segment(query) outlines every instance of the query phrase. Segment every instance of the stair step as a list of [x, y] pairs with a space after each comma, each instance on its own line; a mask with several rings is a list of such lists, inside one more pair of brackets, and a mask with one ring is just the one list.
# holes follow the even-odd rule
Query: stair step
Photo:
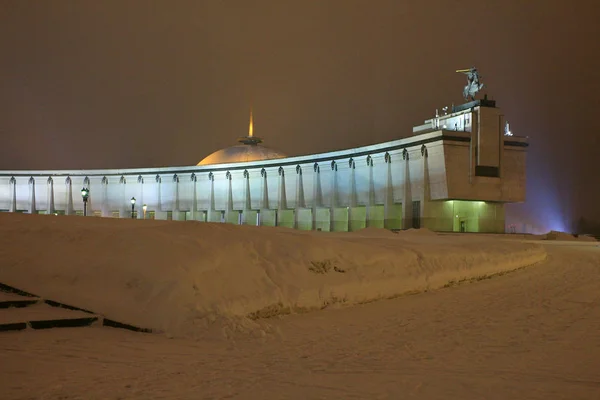
[[34, 300], [36, 301], [40, 299], [37, 297], [23, 296], [18, 294], [0, 291], [0, 302], [9, 301], [29, 301]]
[[23, 322], [19, 322], [21, 323], [8, 323], [4, 324], [0, 323], [0, 332], [9, 331], [22, 330], [27, 329], [27, 323]]
[[30, 321], [29, 324], [33, 329], [45, 329], [56, 328], [75, 327], [79, 327], [88, 326], [97, 321], [99, 317], [87, 317], [83, 318], [58, 319], [46, 320]]
[[53, 307], [43, 303], [39, 303], [25, 308], [10, 308], [0, 309], [0, 324], [29, 323], [37, 321], [67, 320], [87, 318], [97, 318], [97, 317], [81, 311], [74, 311], [62, 308]]
[[0, 293], [9, 293], [16, 294], [21, 296], [30, 297], [38, 297], [35, 295], [27, 292], [16, 288], [6, 284], [0, 283]]
[[33, 305], [39, 302], [41, 300], [38, 298], [30, 297], [18, 295], [13, 293], [0, 292], [0, 309], [10, 308], [14, 307], [15, 308], [21, 308]]
[[148, 333], [152, 333], [152, 329], [142, 328], [132, 325], [123, 323], [116, 321], [110, 319], [104, 318], [102, 322], [103, 326], [105, 326], [129, 330], [137, 332]]
[[11, 308], [23, 308], [38, 303], [38, 300], [12, 300], [10, 301], [0, 301], [0, 309]]
[[94, 312], [78, 307], [77, 307], [62, 303], [51, 300], [45, 299], [44, 302], [45, 303], [53, 307], [56, 307], [71, 310], [84, 312], [90, 314], [95, 314]]

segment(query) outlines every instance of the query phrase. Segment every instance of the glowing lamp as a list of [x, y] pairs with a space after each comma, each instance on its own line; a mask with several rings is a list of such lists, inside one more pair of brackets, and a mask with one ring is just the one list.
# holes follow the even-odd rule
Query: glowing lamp
[[130, 201], [131, 203], [131, 218], [134, 219], [135, 217], [135, 205], [136, 201], [135, 197], [132, 197]]
[[83, 213], [84, 216], [87, 216], [87, 202], [89, 195], [89, 188], [84, 187], [83, 189], [82, 187], [81, 193], [83, 201], [84, 208]]

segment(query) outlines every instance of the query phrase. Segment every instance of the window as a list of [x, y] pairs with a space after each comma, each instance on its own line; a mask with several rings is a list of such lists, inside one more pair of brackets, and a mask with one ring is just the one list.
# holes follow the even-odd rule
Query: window
[[475, 174], [476, 176], [489, 177], [499, 177], [499, 169], [498, 167], [488, 166], [476, 166], [475, 169]]

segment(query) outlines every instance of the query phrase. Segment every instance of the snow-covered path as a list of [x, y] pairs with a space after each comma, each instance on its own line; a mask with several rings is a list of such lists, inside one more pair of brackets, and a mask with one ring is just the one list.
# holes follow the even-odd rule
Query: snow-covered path
[[197, 342], [103, 328], [61, 329], [0, 334], [0, 391], [2, 399], [317, 399], [545, 399], [597, 399], [600, 392], [600, 247], [596, 244], [573, 242], [545, 242], [550, 257], [542, 264], [492, 279], [427, 293], [337, 310], [318, 312], [269, 321], [276, 333], [262, 338], [238, 337], [236, 341]]

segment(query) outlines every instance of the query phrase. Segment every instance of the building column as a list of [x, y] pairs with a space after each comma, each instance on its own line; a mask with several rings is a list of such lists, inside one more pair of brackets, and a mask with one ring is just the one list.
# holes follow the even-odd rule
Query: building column
[[86, 176], [83, 181], [83, 187], [88, 189], [89, 192], [88, 197], [86, 209], [87, 209], [87, 215], [85, 216], [89, 216], [93, 217], [94, 216], [92, 199], [95, 195], [93, 191], [90, 190], [91, 188], [89, 177]]
[[16, 184], [17, 186], [16, 180], [14, 176], [12, 176], [9, 181], [9, 183], [11, 194], [11, 200], [9, 210], [9, 212], [15, 212], [17, 211], [16, 200]]
[[158, 173], [155, 178], [156, 186], [156, 197], [157, 201], [156, 206], [156, 212], [158, 212], [162, 211], [161, 199], [162, 191], [161, 187], [162, 185], [162, 179], [161, 177]]
[[195, 174], [196, 173], [192, 173], [190, 179], [192, 183], [192, 200], [190, 212], [190, 219], [194, 221], [198, 220], [197, 219], [197, 178]]
[[180, 204], [179, 193], [179, 178], [177, 174], [174, 174], [172, 179], [173, 185], [173, 191], [172, 214], [172, 219], [175, 220], [179, 220], [180, 218], [180, 207], [179, 202]]
[[332, 176], [331, 186], [330, 209], [330, 224], [329, 231], [334, 231], [335, 221], [335, 209], [338, 205], [338, 181], [337, 183], [338, 178], [337, 173], [338, 169], [336, 161], [332, 160], [331, 164]]
[[47, 182], [47, 204], [46, 211], [48, 215], [54, 214], [55, 210], [54, 198], [53, 179], [52, 177], [48, 177]]
[[262, 185], [261, 192], [261, 196], [259, 208], [258, 212], [257, 223], [258, 226], [262, 225], [261, 215], [261, 211], [269, 209], [268, 190], [267, 173], [264, 167], [261, 170]]
[[130, 202], [126, 195], [126, 178], [122, 174], [119, 181], [120, 189], [119, 214], [119, 218], [125, 218], [129, 213], [130, 206]]
[[391, 209], [394, 203], [393, 189], [392, 172], [392, 161], [391, 156], [387, 151], [384, 156], [384, 160], [386, 164], [386, 182], [385, 186], [384, 209], [384, 228], [389, 228], [389, 220], [391, 216]]
[[267, 173], [264, 167], [263, 169], [262, 167], [261, 172], [262, 181], [261, 200], [260, 209], [269, 209], [268, 190]]
[[368, 196], [366, 208], [366, 225], [367, 227], [371, 226], [372, 207], [376, 206], [375, 205], [375, 193], [373, 171], [373, 158], [369, 154], [366, 159], [367, 166], [368, 170]]
[[322, 207], [322, 191], [320, 177], [320, 168], [318, 163], [314, 163], [313, 170], [314, 168], [313, 183], [313, 194], [312, 217], [312, 230], [316, 230], [317, 214], [318, 207]]
[[105, 175], [101, 181], [102, 192], [102, 196], [101, 213], [102, 217], [111, 217], [111, 211], [109, 207], [108, 188], [108, 183], [109, 185], [108, 179]]
[[422, 145], [421, 149], [423, 174], [423, 188], [421, 196], [422, 196], [421, 201], [419, 213], [420, 217], [420, 226], [421, 228], [429, 226], [425, 223], [428, 216], [428, 206], [431, 199], [430, 190], [429, 174], [428, 161], [428, 151], [426, 146]]
[[351, 231], [352, 211], [357, 205], [356, 181], [355, 178], [355, 162], [353, 158], [349, 158], [349, 187], [348, 210], [348, 217], [347, 215], [348, 222], [348, 226], [347, 230], [350, 232]]
[[[137, 179], [139, 191], [138, 192], [138, 199], [136, 203], [137, 213], [137, 219], [144, 219], [145, 216], [143, 211], [144, 199], [144, 179], [142, 175], [139, 175]], [[142, 210], [141, 212], [138, 210]]]
[[209, 192], [209, 205], [207, 211], [207, 222], [213, 222], [215, 211], [215, 206], [214, 185], [214, 176], [213, 172], [209, 172], [208, 177], [210, 183]]
[[278, 196], [278, 210], [283, 210], [287, 209], [287, 201], [285, 185], [285, 173], [284, 168], [280, 166], [278, 170], [279, 179]]
[[275, 226], [279, 226], [281, 218], [282, 211], [287, 209], [287, 201], [285, 183], [285, 172], [281, 165], [278, 169], [278, 173], [279, 177], [278, 182], [278, 204], [276, 212], [275, 221]]
[[300, 165], [296, 165], [296, 170], [297, 174], [296, 179], [296, 187], [295, 206], [294, 225], [295, 229], [298, 229], [298, 220], [301, 208], [305, 208], [305, 200], [303, 184], [303, 178], [302, 169]]
[[409, 158], [409, 152], [404, 148], [402, 157], [404, 161], [404, 177], [403, 190], [402, 213], [402, 229], [408, 229], [412, 227], [412, 194], [410, 176], [410, 171], [409, 167], [410, 163]]
[[35, 185], [35, 179], [31, 176], [28, 182], [29, 184], [29, 202], [28, 213], [31, 214], [36, 214], [37, 212], [36, 206]]
[[225, 218], [225, 222], [229, 223], [231, 219], [230, 218], [231, 215], [233, 211], [233, 206], [232, 183], [232, 176], [229, 170], [226, 172], [227, 188], [226, 201]]
[[74, 213], [73, 201], [72, 186], [72, 180], [69, 175], [65, 180], [66, 188], [66, 200], [65, 215], [73, 215]]
[[249, 178], [249, 173], [247, 169], [243, 170], [244, 188], [244, 201], [242, 213], [242, 224], [249, 224], [248, 216], [251, 209], [251, 196]]

